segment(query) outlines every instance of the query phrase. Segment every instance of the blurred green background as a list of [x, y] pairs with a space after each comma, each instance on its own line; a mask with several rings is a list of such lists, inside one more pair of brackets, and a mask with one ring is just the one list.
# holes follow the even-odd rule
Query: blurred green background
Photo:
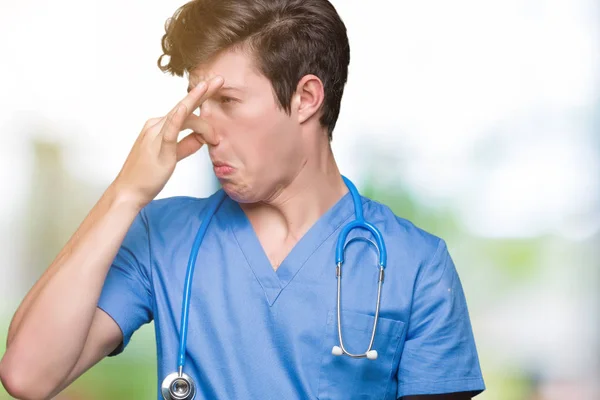
[[[446, 240], [465, 289], [487, 391], [477, 397], [483, 400], [600, 399], [600, 245], [600, 45], [600, 8], [597, 1], [493, 1], [423, 2], [381, 1], [368, 6], [363, 1], [333, 1], [348, 28], [352, 52], [349, 80], [332, 145], [342, 171], [356, 182], [362, 194], [389, 205], [397, 215]], [[13, 58], [0, 66], [0, 138], [0, 252], [5, 256], [0, 271], [0, 355], [4, 350], [9, 321], [22, 298], [65, 243], [120, 168], [145, 119], [165, 113], [185, 93], [186, 81], [162, 75], [156, 66], [164, 20], [182, 3], [171, 0], [163, 2], [89, 2], [35, 0], [0, 4], [0, 35], [3, 48]], [[140, 328], [123, 354], [102, 361], [56, 398], [60, 399], [146, 399], [155, 397], [157, 382], [153, 324]], [[206, 196], [216, 188], [205, 151], [180, 163], [175, 174], [159, 197], [178, 195]], [[0, 399], [10, 398], [0, 387]]]

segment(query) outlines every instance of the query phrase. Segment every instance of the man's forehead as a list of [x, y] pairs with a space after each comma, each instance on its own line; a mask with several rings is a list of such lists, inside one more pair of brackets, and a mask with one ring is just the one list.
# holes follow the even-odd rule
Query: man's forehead
[[188, 76], [189, 86], [193, 87], [202, 81], [210, 79], [219, 76], [224, 77], [224, 86], [240, 87], [245, 85], [252, 79], [252, 75], [257, 75], [249, 58], [244, 52], [238, 51], [228, 51], [220, 54], [209, 62], [200, 64], [194, 69], [189, 72]]
[[194, 86], [198, 84], [199, 82], [211, 79], [218, 75], [223, 76], [223, 78], [227, 78], [222, 73], [218, 73], [209, 68], [203, 67], [198, 67], [190, 72], [188, 78], [190, 85]]
[[194, 77], [190, 76], [188, 85], [187, 90], [188, 93], [198, 84], [204, 80], [208, 80], [216, 76], [222, 76], [224, 79], [224, 83], [220, 90], [224, 91], [226, 90], [230, 90], [242, 92], [247, 88], [243, 83], [241, 84], [235, 84], [236, 80], [228, 79], [222, 75], [218, 74], [213, 75], [203, 75]]

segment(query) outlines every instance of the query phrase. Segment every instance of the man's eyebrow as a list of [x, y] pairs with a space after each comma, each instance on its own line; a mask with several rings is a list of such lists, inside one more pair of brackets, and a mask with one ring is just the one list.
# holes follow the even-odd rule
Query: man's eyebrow
[[[237, 87], [229, 86], [224, 86], [219, 89], [221, 91], [225, 91], [229, 90], [234, 91], [243, 92], [243, 89]], [[191, 86], [191, 85], [187, 87], [187, 93], [188, 93], [192, 90], [195, 85]]]

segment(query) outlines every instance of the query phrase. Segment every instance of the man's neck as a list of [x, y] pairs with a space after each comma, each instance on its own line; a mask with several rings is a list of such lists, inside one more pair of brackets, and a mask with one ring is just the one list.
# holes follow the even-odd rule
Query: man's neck
[[317, 158], [308, 161], [292, 181], [285, 187], [280, 190], [270, 199], [264, 202], [249, 204], [240, 204], [259, 236], [266, 231], [272, 237], [293, 244], [301, 238], [319, 218], [341, 199], [348, 191], [340, 173], [329, 146]]

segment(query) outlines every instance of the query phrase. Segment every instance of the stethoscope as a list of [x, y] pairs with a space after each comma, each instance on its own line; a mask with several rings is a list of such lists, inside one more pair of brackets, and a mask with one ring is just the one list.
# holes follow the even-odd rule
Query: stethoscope
[[[381, 289], [384, 278], [384, 272], [387, 256], [385, 245], [381, 232], [373, 225], [364, 219], [361, 198], [357, 189], [349, 179], [342, 177], [352, 196], [355, 212], [355, 220], [344, 226], [338, 237], [336, 247], [337, 310], [337, 319], [339, 346], [333, 346], [332, 354], [336, 356], [346, 355], [353, 358], [366, 358], [374, 361], [378, 355], [376, 350], [372, 349], [378, 321], [381, 295]], [[341, 287], [342, 267], [344, 260], [344, 252], [347, 244], [360, 238], [355, 238], [346, 243], [347, 235], [355, 228], [366, 229], [372, 233], [376, 241], [375, 245], [379, 254], [379, 267], [377, 300], [373, 326], [369, 345], [365, 353], [353, 354], [345, 349], [342, 336], [341, 317]], [[180, 340], [177, 371], [169, 374], [163, 381], [160, 389], [164, 400], [193, 400], [196, 394], [196, 387], [192, 378], [183, 372], [185, 361], [188, 321], [190, 301], [192, 279], [198, 252], [210, 221], [226, 197], [225, 192], [221, 190], [215, 195], [215, 199], [207, 206], [206, 215], [195, 237], [189, 257], [184, 285], [184, 292], [182, 304]]]

